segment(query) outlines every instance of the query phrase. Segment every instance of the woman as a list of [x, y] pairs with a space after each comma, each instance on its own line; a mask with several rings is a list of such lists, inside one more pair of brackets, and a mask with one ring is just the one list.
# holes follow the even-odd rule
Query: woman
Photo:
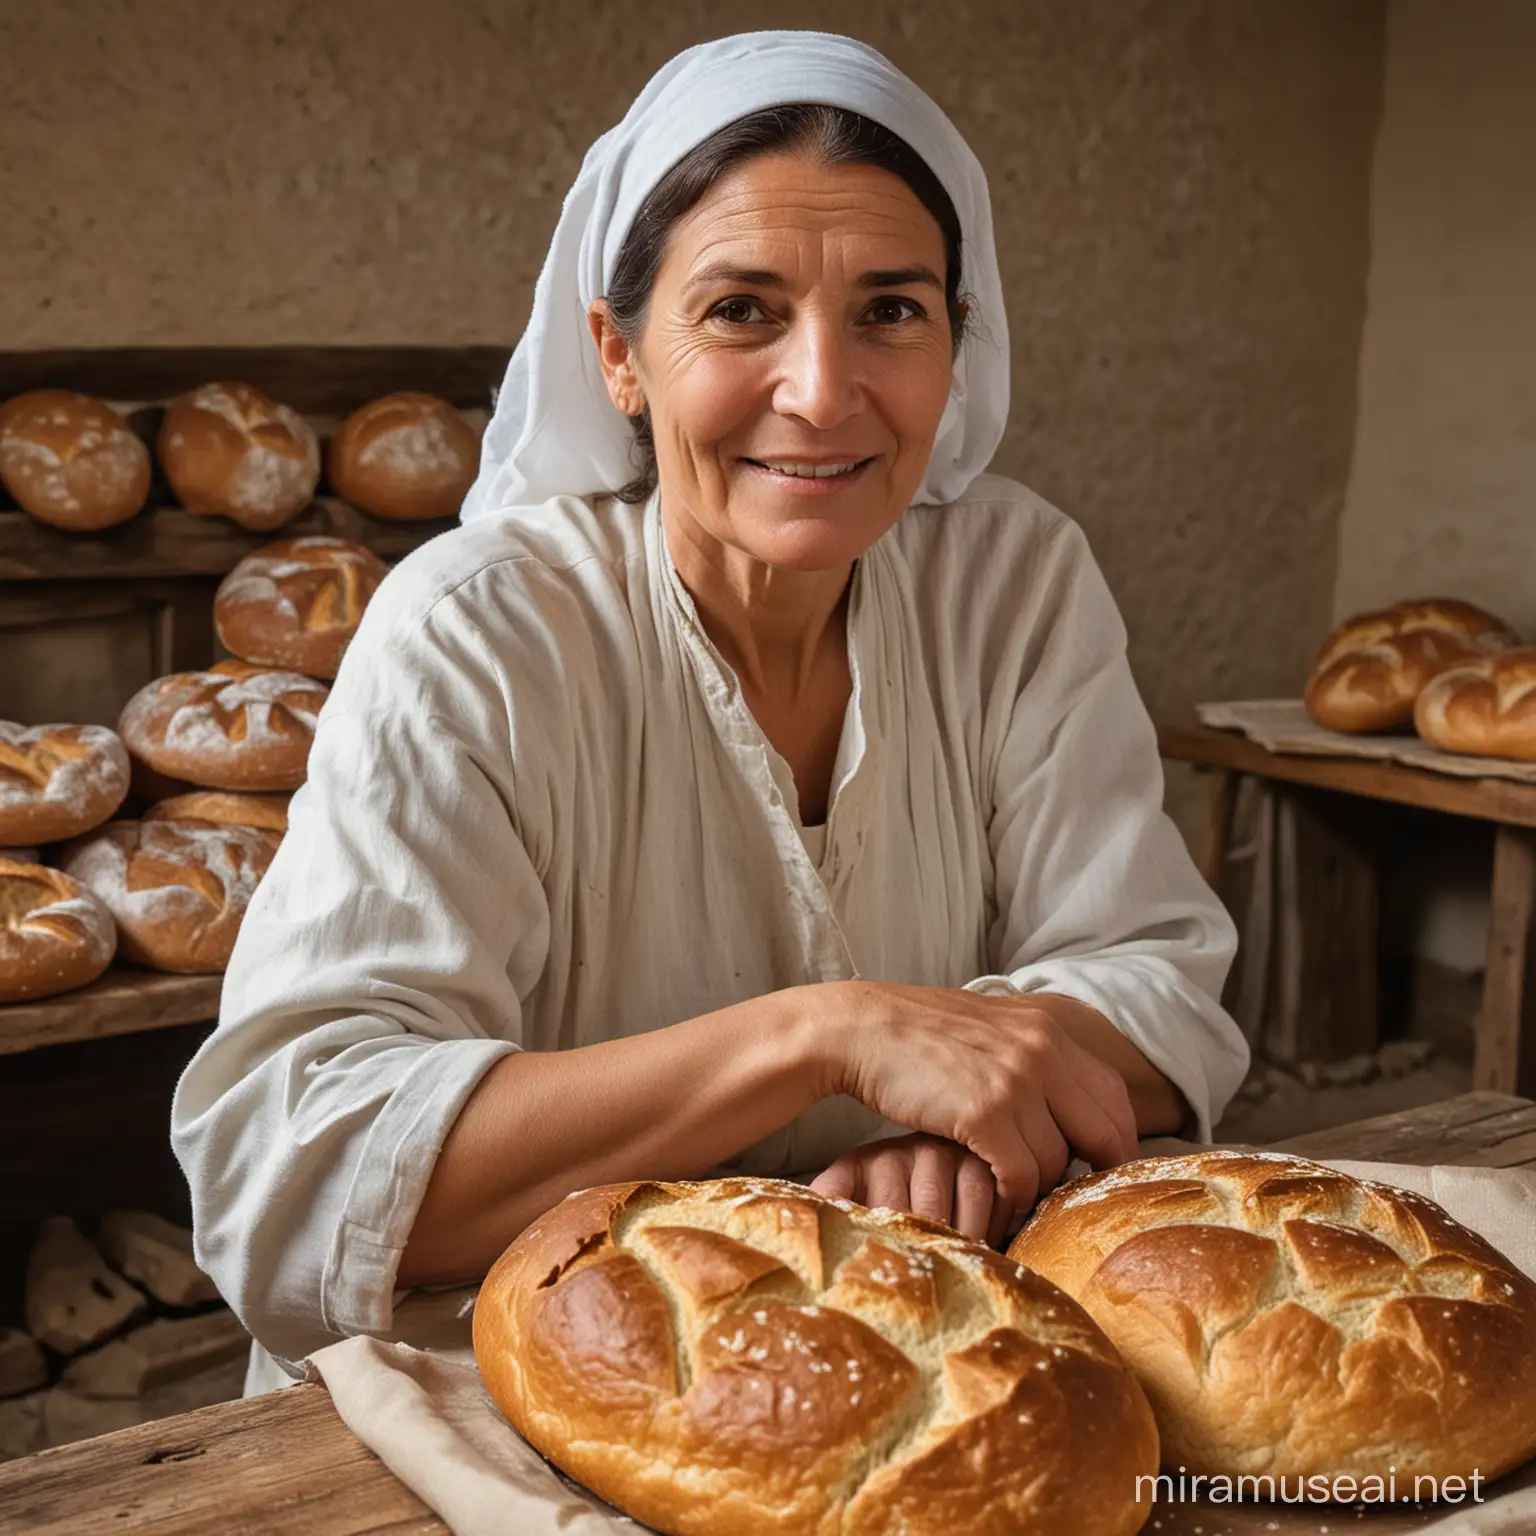
[[[815, 1188], [932, 1215], [996, 1242], [1077, 1154], [1102, 1167], [1134, 1155], [1137, 1136], [1189, 1125], [1202, 1139], [1244, 1072], [1245, 1046], [1217, 1002], [1234, 934], [1163, 814], [1155, 740], [1126, 665], [1124, 628], [1078, 529], [1017, 484], [983, 473], [1007, 416], [1006, 331], [983, 172], [942, 112], [879, 55], [842, 37], [770, 32], [713, 42], [674, 59], [590, 153], [564, 210], [459, 529], [433, 541], [395, 569], [372, 603], [323, 714], [287, 838], [249, 911], [225, 984], [221, 1021], [178, 1085], [172, 1135], [193, 1192], [198, 1256], [264, 1348], [290, 1362], [341, 1334], [388, 1329], [396, 1289], [478, 1277], [519, 1230], [572, 1190], [615, 1180], [747, 1170], [813, 1177]], [[249, 1388], [283, 1380], [262, 1360]]]

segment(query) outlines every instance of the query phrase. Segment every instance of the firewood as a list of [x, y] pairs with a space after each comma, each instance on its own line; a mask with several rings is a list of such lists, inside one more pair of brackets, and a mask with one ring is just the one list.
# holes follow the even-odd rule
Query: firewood
[[143, 1294], [108, 1267], [91, 1241], [83, 1236], [68, 1217], [47, 1218], [29, 1257], [24, 1309], [28, 1329], [38, 1340], [64, 1355], [72, 1355], [104, 1339], [143, 1313], [147, 1305]]
[[97, 1233], [99, 1247], [112, 1264], [166, 1305], [181, 1307], [217, 1299], [219, 1293], [213, 1281], [197, 1267], [193, 1257], [193, 1236], [191, 1231], [150, 1212], [134, 1210], [115, 1210], [106, 1216]]
[[29, 1395], [0, 1401], [0, 1461], [29, 1455], [44, 1447], [44, 1403], [47, 1393], [40, 1391]]
[[45, 1399], [43, 1417], [44, 1444], [55, 1447], [240, 1397], [246, 1365], [238, 1358], [220, 1362], [184, 1379], [165, 1382], [135, 1398], [90, 1398], [62, 1382], [39, 1396]]
[[19, 1329], [0, 1326], [0, 1399], [11, 1398], [30, 1391], [46, 1382], [48, 1374], [46, 1360], [41, 1347], [31, 1335]]
[[222, 1309], [202, 1315], [152, 1321], [72, 1361], [63, 1374], [62, 1385], [81, 1396], [96, 1399], [136, 1398], [167, 1383], [179, 1381], [233, 1360], [246, 1360], [251, 1339], [232, 1312]]

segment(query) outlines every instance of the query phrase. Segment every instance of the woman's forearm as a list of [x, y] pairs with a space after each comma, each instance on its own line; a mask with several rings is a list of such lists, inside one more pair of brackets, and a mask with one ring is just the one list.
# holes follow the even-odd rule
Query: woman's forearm
[[1101, 1012], [1085, 1004], [1059, 994], [1030, 994], [1022, 1000], [1046, 1011], [1079, 1045], [1119, 1072], [1125, 1081], [1140, 1136], [1172, 1134], [1183, 1126], [1189, 1115], [1189, 1106], [1181, 1091]]
[[397, 1282], [406, 1287], [482, 1276], [516, 1234], [573, 1190], [635, 1178], [675, 1179], [696, 1176], [788, 1123], [816, 1102], [824, 1072], [816, 1056], [819, 1033], [808, 987], [767, 994], [663, 1029], [575, 1049], [511, 1054], [491, 1068], [473, 1091], [445, 1139], [401, 1261]]

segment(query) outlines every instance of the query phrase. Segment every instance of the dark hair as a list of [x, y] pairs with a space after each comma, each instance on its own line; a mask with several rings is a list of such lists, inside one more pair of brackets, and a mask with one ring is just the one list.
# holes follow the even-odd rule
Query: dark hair
[[[606, 298], [614, 327], [631, 347], [637, 344], [644, 327], [651, 293], [671, 229], [729, 172], [752, 157], [772, 152], [807, 150], [823, 165], [871, 165], [900, 177], [939, 224], [946, 251], [945, 301], [956, 353], [962, 343], [966, 310], [961, 295], [961, 228], [951, 198], [927, 163], [894, 132], [850, 110], [822, 104], [796, 103], [768, 108], [733, 121], [694, 147], [666, 173], [643, 201], [623, 242]], [[639, 474], [617, 494], [627, 503], [644, 502], [657, 486], [657, 468], [649, 409], [630, 418], [635, 434]]]

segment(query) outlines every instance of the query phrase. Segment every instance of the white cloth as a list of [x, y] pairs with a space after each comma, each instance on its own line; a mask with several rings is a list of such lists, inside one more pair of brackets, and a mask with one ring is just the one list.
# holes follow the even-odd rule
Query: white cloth
[[919, 154], [949, 193], [961, 226], [963, 287], [972, 299], [972, 326], [954, 364], [950, 395], [917, 502], [954, 501], [991, 460], [1007, 422], [1010, 381], [1007, 330], [986, 176], [969, 146], [936, 104], [874, 49], [846, 37], [813, 32], [769, 31], [737, 35], [689, 48], [655, 73], [619, 124], [594, 142], [567, 197], [536, 287], [530, 320], [512, 358], [482, 445], [480, 473], [462, 508], [463, 520], [564, 495], [590, 495], [618, 490], [635, 476], [632, 429], [607, 394], [586, 319], [589, 304], [606, 293], [622, 243], [644, 198], [679, 159], [716, 130], [754, 111], [792, 101], [846, 107], [890, 129]]
[[[571, 498], [443, 533], [394, 568], [370, 604], [317, 726], [306, 785], [292, 799], [289, 831], [245, 918], [224, 985], [220, 1021], [177, 1085], [171, 1135], [194, 1201], [197, 1258], [261, 1344], [293, 1361], [336, 1338], [389, 1326], [397, 1265], [442, 1140], [481, 1073], [518, 1047], [547, 1051], [643, 1032], [790, 985], [855, 976], [1004, 992], [1061, 992], [1099, 1009], [1186, 1093], [1202, 1140], [1244, 1074], [1247, 1046], [1217, 1001], [1235, 945], [1234, 929], [1163, 813], [1156, 738], [1127, 666], [1124, 626], [1079, 529], [1019, 485], [986, 475], [961, 504], [909, 510], [856, 564], [847, 623], [853, 687], [820, 873], [812, 867], [791, 815], [792, 774], [755, 722], [670, 560], [655, 497], [643, 508]], [[847, 1097], [825, 1100], [732, 1164], [753, 1172], [816, 1170], [853, 1144], [896, 1129]]]

